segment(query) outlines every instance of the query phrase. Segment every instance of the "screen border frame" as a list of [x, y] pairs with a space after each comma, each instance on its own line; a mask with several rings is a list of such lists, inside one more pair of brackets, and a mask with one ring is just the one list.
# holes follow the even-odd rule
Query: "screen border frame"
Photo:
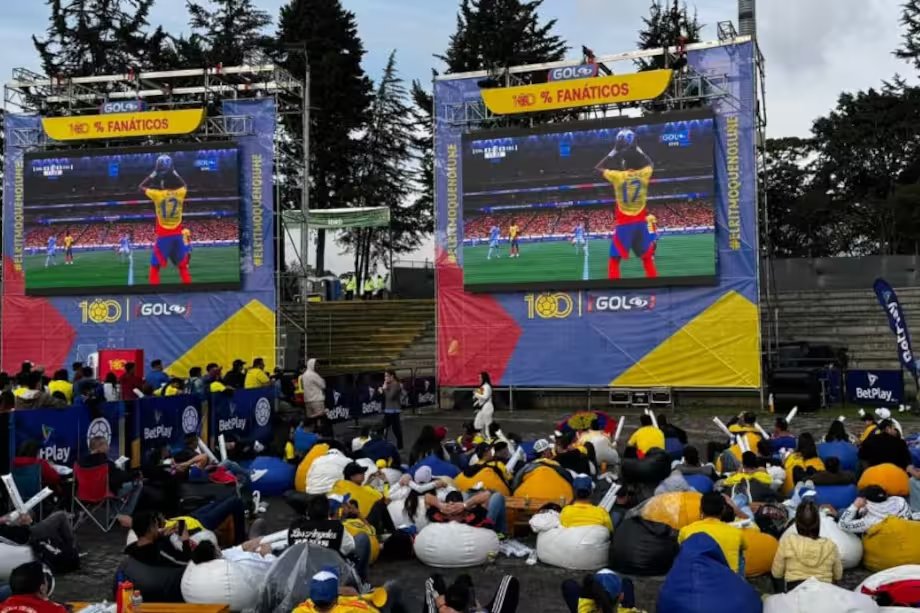
[[[676, 277], [652, 278], [642, 277], [613, 280], [607, 279], [487, 283], [467, 285], [464, 265], [463, 291], [473, 294], [526, 291], [584, 290], [665, 289], [672, 287], [714, 287], [720, 285], [717, 202], [713, 202], [714, 222], [714, 274]], [[715, 157], [718, 144], [717, 115], [712, 109], [704, 108], [651, 114], [638, 117], [614, 117], [545, 124], [529, 128], [514, 127], [489, 130], [466, 131], [461, 134], [461, 162], [467, 145], [470, 141], [512, 137], [523, 137], [542, 134], [615, 128], [701, 119], [710, 119], [713, 123], [713, 134], [712, 157], [714, 195], [719, 192]], [[461, 250], [465, 248], [463, 244], [466, 234], [460, 238]], [[652, 117], [665, 118], [655, 121]], [[461, 203], [461, 212], [465, 209]], [[461, 177], [461, 191], [463, 182]]]

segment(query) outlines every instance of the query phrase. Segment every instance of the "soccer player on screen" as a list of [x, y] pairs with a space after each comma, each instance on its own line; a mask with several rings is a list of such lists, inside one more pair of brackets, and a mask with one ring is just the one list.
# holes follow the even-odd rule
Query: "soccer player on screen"
[[127, 262], [131, 257], [131, 240], [128, 233], [124, 233], [119, 240], [119, 244], [117, 251], [120, 262]]
[[65, 264], [73, 264], [73, 253], [72, 249], [74, 240], [69, 230], [67, 230], [63, 239], [65, 251]]
[[492, 259], [493, 250], [496, 251], [496, 258], [500, 257], [499, 248], [500, 234], [500, 230], [497, 225], [493, 225], [490, 230], [489, 247], [487, 259]]
[[631, 251], [641, 259], [647, 278], [657, 278], [657, 273], [654, 258], [657, 233], [651, 232], [646, 205], [648, 187], [653, 171], [653, 162], [638, 146], [635, 131], [623, 129], [617, 133], [614, 149], [594, 167], [614, 188], [616, 204], [614, 230], [608, 263], [608, 279], [620, 279], [620, 259], [627, 259]]
[[188, 250], [182, 235], [182, 217], [184, 202], [187, 192], [187, 185], [175, 169], [171, 157], [164, 154], [157, 158], [154, 171], [141, 182], [139, 189], [153, 201], [156, 217], [155, 232], [156, 238], [150, 262], [149, 281], [151, 285], [160, 285], [160, 269], [171, 262], [176, 266], [182, 283], [191, 284]]
[[572, 242], [575, 247], [576, 256], [579, 253], [581, 247], [586, 255], [588, 253], [588, 249], [585, 232], [585, 227], [583, 222], [579, 222], [575, 227]]
[[56, 266], [56, 236], [52, 235], [48, 237], [47, 243], [46, 256], [45, 267]]
[[191, 257], [192, 252], [191, 231], [189, 228], [185, 227], [182, 231], [182, 235], [184, 244], [186, 248], [189, 262]]
[[520, 230], [519, 227], [514, 219], [512, 219], [509, 229], [510, 247], [510, 251], [509, 258], [519, 258], [519, 248], [518, 235]]

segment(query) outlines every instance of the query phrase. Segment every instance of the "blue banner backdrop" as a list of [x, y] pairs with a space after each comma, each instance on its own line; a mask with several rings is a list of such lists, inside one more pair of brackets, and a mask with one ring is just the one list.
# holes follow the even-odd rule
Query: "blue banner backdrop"
[[346, 375], [325, 377], [326, 385], [326, 415], [332, 422], [341, 422], [382, 413], [383, 407], [383, 397], [379, 390], [383, 383], [383, 375], [379, 373], [365, 373], [357, 376], [351, 375]]
[[133, 434], [135, 439], [139, 439], [141, 459], [146, 458], [150, 451], [166, 445], [174, 449], [182, 446], [186, 434], [201, 434], [201, 400], [197, 395], [184, 394], [169, 397], [146, 397], [137, 402], [134, 418]]
[[37, 440], [40, 445], [39, 457], [54, 463], [71, 466], [78, 458], [89, 453], [88, 447], [89, 439], [96, 436], [106, 437], [110, 444], [109, 457], [116, 460], [123, 452], [119, 432], [119, 422], [124, 414], [124, 407], [121, 402], [104, 404], [92, 410], [85, 406], [74, 406], [62, 409], [39, 409], [24, 411], [15, 411], [10, 414], [11, 439], [13, 443], [10, 453], [11, 458], [15, 456], [17, 447], [28, 440]]
[[848, 403], [871, 406], [883, 405], [896, 406], [903, 402], [904, 392], [903, 370], [848, 370], [846, 374], [846, 395]]
[[253, 441], [257, 440], [266, 445], [270, 443], [272, 438], [271, 419], [277, 396], [274, 386], [255, 389], [237, 390], [231, 395], [223, 394], [214, 394], [211, 398], [211, 433], [216, 437], [222, 434], [232, 433], [242, 439]]
[[891, 285], [883, 279], [879, 278], [874, 282], [873, 287], [879, 302], [887, 315], [890, 329], [895, 336], [897, 352], [901, 363], [916, 380], [920, 372], [912, 348], [911, 339], [904, 313], [897, 296]]

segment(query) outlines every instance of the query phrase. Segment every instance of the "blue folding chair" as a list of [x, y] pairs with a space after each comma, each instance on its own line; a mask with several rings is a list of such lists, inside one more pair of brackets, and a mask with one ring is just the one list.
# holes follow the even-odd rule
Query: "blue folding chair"
[[[41, 464], [34, 464], [13, 468], [11, 472], [15, 484], [24, 503], [43, 489], [41, 475]], [[38, 514], [38, 519], [41, 520], [43, 513], [42, 509], [43, 505], [39, 504], [36, 509]]]

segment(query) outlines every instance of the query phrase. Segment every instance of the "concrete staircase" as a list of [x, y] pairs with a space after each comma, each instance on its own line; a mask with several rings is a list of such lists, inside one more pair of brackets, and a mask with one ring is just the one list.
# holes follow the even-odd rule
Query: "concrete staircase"
[[[795, 341], [806, 341], [848, 346], [850, 368], [885, 369], [899, 369], [899, 363], [895, 348], [895, 339], [889, 328], [887, 317], [871, 290], [832, 290], [780, 292], [777, 297], [776, 306], [778, 310], [778, 335], [780, 342]], [[896, 288], [908, 324], [920, 335], [920, 287]], [[764, 312], [764, 324], [772, 320]], [[915, 344], [920, 337], [914, 337]]]
[[394, 368], [399, 372], [411, 369], [420, 375], [434, 375], [436, 359], [436, 342], [437, 338], [434, 318], [432, 318], [421, 335], [416, 338], [412, 343], [394, 362]]
[[[434, 330], [434, 300], [384, 300], [380, 301], [343, 301], [309, 304], [308, 309], [307, 338], [307, 355], [318, 360], [324, 374], [353, 373], [383, 370], [390, 367], [429, 329]], [[302, 321], [302, 305], [285, 305], [285, 321], [290, 322]]]

